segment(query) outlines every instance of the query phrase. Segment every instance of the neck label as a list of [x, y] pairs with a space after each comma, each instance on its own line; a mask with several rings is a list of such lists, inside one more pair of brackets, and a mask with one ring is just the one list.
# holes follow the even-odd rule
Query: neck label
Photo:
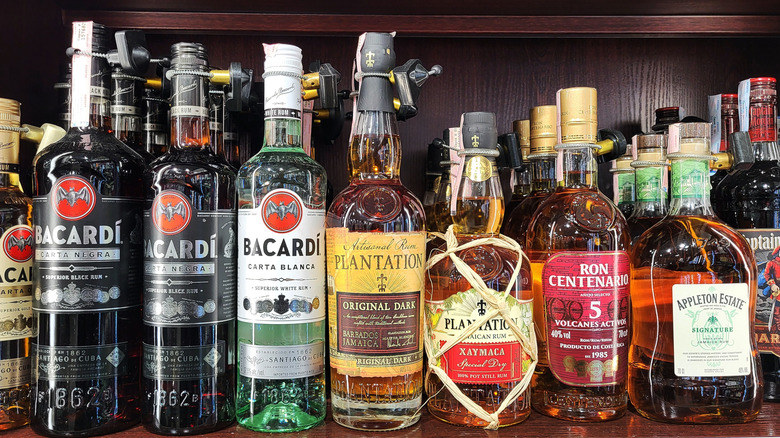
[[672, 162], [671, 166], [672, 184], [672, 198], [709, 198], [710, 190], [709, 167], [707, 161], [691, 160], [680, 160]]

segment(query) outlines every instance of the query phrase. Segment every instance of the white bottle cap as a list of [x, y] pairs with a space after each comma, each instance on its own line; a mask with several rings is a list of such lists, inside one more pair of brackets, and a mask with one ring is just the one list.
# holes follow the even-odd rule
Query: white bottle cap
[[274, 72], [281, 71], [297, 74], [301, 74], [303, 70], [302, 65], [302, 50], [297, 46], [286, 44], [263, 44], [265, 55], [264, 69], [267, 74], [274, 74]]

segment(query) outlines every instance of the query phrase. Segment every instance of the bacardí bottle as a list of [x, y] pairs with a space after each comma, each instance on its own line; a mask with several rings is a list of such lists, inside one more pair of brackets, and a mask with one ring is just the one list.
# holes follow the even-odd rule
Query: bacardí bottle
[[120, 68], [115, 68], [111, 75], [112, 90], [111, 115], [113, 132], [116, 138], [132, 148], [149, 164], [155, 157], [145, 149], [142, 130], [142, 112], [141, 101], [144, 90], [143, 86], [145, 79], [124, 73]]
[[0, 286], [0, 431], [23, 426], [29, 422], [30, 393], [30, 374], [29, 339], [32, 333], [32, 272], [33, 236], [31, 226], [32, 200], [24, 194], [19, 183], [19, 131], [14, 129], [19, 127], [20, 117], [20, 103], [14, 100], [0, 98], [0, 168], [0, 246], [0, 270], [3, 280]]
[[240, 206], [239, 213], [238, 372], [237, 419], [242, 426], [259, 431], [295, 431], [310, 428], [322, 422], [326, 414], [325, 371], [326, 298], [325, 293], [325, 219], [326, 177], [324, 169], [302, 150], [301, 51], [299, 47], [283, 44], [265, 45], [265, 136], [262, 150], [241, 167], [237, 182]]
[[139, 155], [110, 134], [110, 70], [104, 58], [90, 56], [108, 51], [109, 34], [103, 26], [89, 22], [74, 22], [73, 37], [71, 127], [66, 136], [42, 150], [33, 160], [34, 180], [33, 218], [35, 242], [33, 317], [37, 319], [36, 334], [31, 346], [33, 393], [31, 426], [37, 433], [52, 436], [96, 435], [114, 432], [134, 425], [140, 418], [139, 370], [141, 347], [141, 299], [143, 226], [142, 222], [144, 161]]
[[387, 33], [366, 33], [360, 37], [357, 52], [358, 71], [362, 77], [349, 153], [351, 176], [350, 185], [335, 198], [327, 214], [327, 247], [328, 307], [330, 326], [331, 401], [334, 420], [340, 424], [356, 429], [387, 430], [410, 426], [419, 420], [422, 397], [422, 329], [423, 280], [425, 260], [425, 217], [421, 203], [400, 181], [400, 140], [397, 130], [391, 83], [388, 74], [395, 65], [392, 35]]
[[144, 426], [150, 431], [163, 434], [195, 434], [209, 432], [233, 423], [235, 407], [234, 390], [237, 237], [235, 175], [231, 168], [217, 159], [209, 144], [207, 57], [206, 49], [198, 43], [176, 43], [171, 48], [172, 101], [171, 112], [171, 146], [165, 154], [156, 160], [144, 179], [147, 192], [144, 217], [144, 339], [143, 352]]

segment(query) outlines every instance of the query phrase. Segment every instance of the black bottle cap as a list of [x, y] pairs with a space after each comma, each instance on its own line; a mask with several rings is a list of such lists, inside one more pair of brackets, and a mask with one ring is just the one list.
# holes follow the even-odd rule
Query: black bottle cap
[[[388, 74], [395, 66], [396, 58], [393, 43], [393, 35], [388, 33], [381, 33], [369, 32], [364, 34], [363, 44], [360, 48], [358, 63], [360, 64], [360, 72], [366, 74]], [[357, 107], [357, 111], [378, 111], [395, 113], [393, 102], [393, 89], [389, 77], [368, 75], [362, 78], [359, 93]]]
[[428, 145], [427, 156], [427, 162], [426, 171], [432, 173], [437, 174], [441, 174], [443, 170], [443, 166], [441, 164], [443, 152], [448, 150], [444, 146], [444, 142], [440, 138], [436, 138]]
[[477, 149], [487, 151], [495, 151], [497, 143], [497, 132], [495, 118], [495, 114], [488, 112], [471, 112], [463, 114], [461, 133], [464, 148], [471, 150]]
[[92, 37], [92, 53], [107, 53], [110, 49], [110, 43], [109, 32], [107, 28], [103, 25], [98, 23], [93, 22]]
[[605, 128], [598, 131], [598, 138], [600, 142], [607, 140], [611, 141], [613, 146], [611, 152], [606, 153], [597, 157], [597, 162], [600, 163], [611, 161], [625, 154], [627, 149], [627, 140], [621, 131]]
[[742, 170], [748, 170], [755, 162], [755, 155], [748, 131], [736, 131], [728, 136], [729, 142], [729, 152], [732, 156], [733, 163], [732, 166], [731, 171]]
[[515, 131], [511, 133], [504, 134], [498, 137], [498, 142], [501, 147], [499, 151], [501, 154], [497, 160], [497, 165], [500, 167], [508, 167], [514, 169], [522, 167], [522, 161], [521, 150], [518, 135]]

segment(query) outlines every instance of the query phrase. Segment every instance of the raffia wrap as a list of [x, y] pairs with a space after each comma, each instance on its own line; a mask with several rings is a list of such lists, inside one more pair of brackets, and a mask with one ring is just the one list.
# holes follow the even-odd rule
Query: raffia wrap
[[[470, 412], [488, 423], [485, 429], [497, 429], [500, 425], [499, 414], [510, 405], [528, 388], [538, 360], [538, 353], [535, 332], [532, 319], [528, 330], [531, 337], [526, 337], [510, 317], [509, 310], [504, 299], [514, 286], [520, 271], [522, 261], [525, 256], [521, 248], [514, 240], [503, 235], [495, 237], [473, 240], [459, 246], [451, 224], [445, 235], [434, 233], [428, 234], [445, 240], [447, 247], [446, 251], [429, 258], [426, 265], [426, 271], [446, 257], [450, 258], [459, 272], [490, 307], [486, 314], [472, 323], [443, 345], [435, 355], [432, 346], [432, 335], [429, 331], [428, 324], [425, 324], [424, 347], [429, 358], [428, 366], [455, 398]], [[462, 392], [441, 367], [434, 365], [443, 354], [469, 337], [484, 324], [496, 316], [503, 318], [508, 324], [512, 332], [519, 341], [522, 349], [531, 358], [531, 364], [521, 380], [510, 392], [496, 411], [492, 413], [488, 412]], [[484, 281], [472, 268], [456, 255], [457, 252], [482, 245], [489, 245], [514, 251], [518, 254], [518, 260], [506, 290], [501, 292], [488, 288]]]

